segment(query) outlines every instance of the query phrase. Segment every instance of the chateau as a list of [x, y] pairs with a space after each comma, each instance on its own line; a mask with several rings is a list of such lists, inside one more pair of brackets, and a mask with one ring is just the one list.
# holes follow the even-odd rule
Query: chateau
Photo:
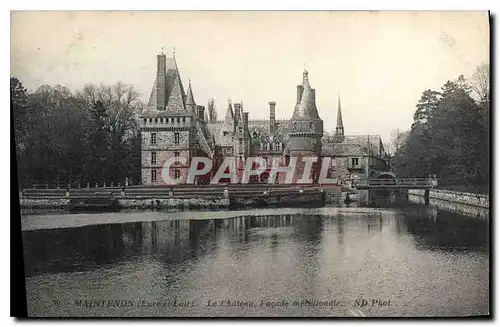
[[[340, 183], [345, 184], [352, 180], [388, 174], [387, 158], [380, 135], [344, 135], [340, 97], [338, 101], [336, 130], [334, 135], [325, 135], [321, 118], [316, 103], [316, 90], [311, 87], [307, 70], [302, 73], [302, 83], [297, 86], [295, 107], [290, 119], [277, 119], [275, 114], [276, 102], [269, 102], [269, 120], [250, 120], [250, 111], [245, 111], [242, 103], [228, 103], [223, 120], [212, 122], [207, 121], [205, 107], [196, 103], [190, 81], [185, 92], [174, 55], [168, 58], [164, 53], [157, 55], [157, 74], [148, 103], [140, 116], [142, 164], [141, 171], [143, 185], [163, 185], [160, 175], [163, 163], [169, 158], [176, 158], [175, 163], [170, 170], [171, 178], [186, 178], [192, 157], [206, 157], [212, 159], [214, 166], [210, 172], [198, 179], [196, 183], [207, 183], [225, 157], [234, 156], [243, 162], [249, 156], [263, 157], [269, 163], [275, 158], [279, 158], [283, 165], [287, 165], [291, 157], [314, 156], [321, 158], [328, 157], [332, 159], [327, 174], [329, 178], [337, 178]], [[254, 176], [253, 182], [265, 182], [269, 174], [265, 172], [258, 176]], [[314, 164], [310, 177], [314, 179], [320, 173]], [[238, 165], [238, 170], [243, 170], [244, 166]]]

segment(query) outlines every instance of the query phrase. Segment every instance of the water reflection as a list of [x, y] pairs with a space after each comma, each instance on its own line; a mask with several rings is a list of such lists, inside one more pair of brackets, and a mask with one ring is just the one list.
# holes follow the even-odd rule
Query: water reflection
[[439, 248], [443, 250], [478, 249], [487, 250], [489, 243], [489, 225], [483, 220], [465, 216], [457, 215], [448, 211], [441, 211], [434, 207], [430, 206], [412, 206], [402, 210], [403, 214], [402, 220], [409, 233], [413, 234], [417, 244], [425, 248]]
[[[208, 299], [335, 299], [347, 302], [354, 297], [377, 297], [394, 300], [395, 307], [367, 309], [367, 314], [392, 315], [437, 314], [444, 311], [449, 313], [481, 313], [487, 310], [488, 270], [488, 226], [486, 221], [435, 209], [422, 205], [386, 210], [355, 208], [325, 208], [305, 214], [246, 216], [228, 219], [152, 221], [88, 226], [75, 228], [23, 231], [28, 295], [34, 315], [87, 314], [80, 307], [48, 308], [35, 299], [59, 297], [70, 303], [74, 296], [123, 298], [145, 296], [155, 299], [173, 295], [199, 301], [196, 315], [346, 315], [344, 309], [312, 307], [283, 310], [264, 308], [252, 311], [209, 310], [200, 305]], [[138, 311], [136, 315], [187, 315], [179, 311]], [[125, 311], [112, 311], [117, 315], [130, 314]], [[477, 289], [477, 293], [471, 293], [469, 287]], [[442, 301], [452, 301], [459, 300], [450, 305]]]

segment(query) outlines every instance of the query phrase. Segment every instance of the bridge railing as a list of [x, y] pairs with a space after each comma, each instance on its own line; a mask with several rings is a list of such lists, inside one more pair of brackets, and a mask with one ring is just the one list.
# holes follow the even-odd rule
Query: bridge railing
[[359, 187], [375, 187], [379, 186], [384, 187], [392, 187], [390, 186], [396, 187], [401, 186], [408, 187], [412, 186], [419, 187], [433, 187], [433, 179], [429, 178], [397, 178], [395, 179], [372, 179], [359, 181], [356, 185]]

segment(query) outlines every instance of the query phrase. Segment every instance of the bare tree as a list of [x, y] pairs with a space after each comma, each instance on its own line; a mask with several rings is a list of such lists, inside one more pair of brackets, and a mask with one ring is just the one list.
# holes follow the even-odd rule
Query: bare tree
[[485, 102], [489, 101], [490, 83], [490, 67], [488, 63], [483, 63], [477, 66], [470, 80], [471, 87], [474, 94], [480, 102]]
[[402, 147], [406, 141], [409, 132], [407, 131], [402, 131], [398, 128], [396, 128], [391, 131], [391, 138], [389, 142], [385, 142], [384, 145], [386, 152], [389, 156], [394, 156]]

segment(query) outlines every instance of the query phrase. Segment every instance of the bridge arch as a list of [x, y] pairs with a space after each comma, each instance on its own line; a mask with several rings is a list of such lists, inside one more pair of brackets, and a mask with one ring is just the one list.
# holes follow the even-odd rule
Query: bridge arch
[[396, 174], [393, 172], [387, 171], [385, 172], [379, 172], [372, 178], [379, 179], [396, 179]]

